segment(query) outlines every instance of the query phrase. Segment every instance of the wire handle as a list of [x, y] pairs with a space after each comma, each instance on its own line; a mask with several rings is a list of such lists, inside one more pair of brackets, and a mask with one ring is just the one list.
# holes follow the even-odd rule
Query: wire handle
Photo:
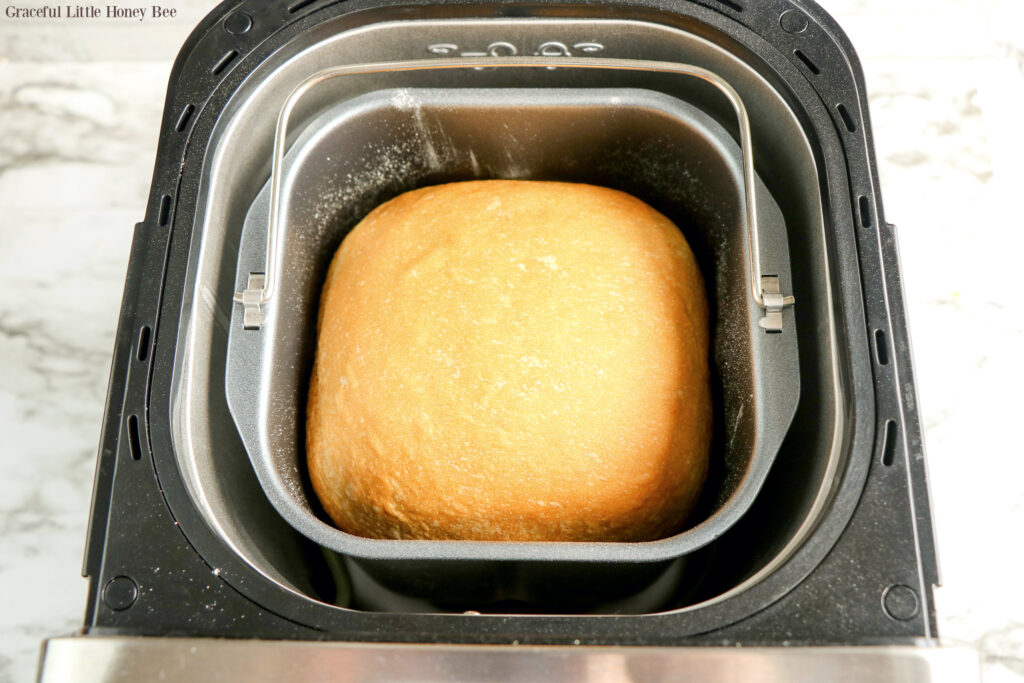
[[660, 61], [600, 58], [539, 57], [490, 57], [453, 59], [432, 59], [341, 65], [317, 72], [300, 83], [287, 97], [277, 119], [272, 157], [271, 186], [265, 273], [249, 273], [246, 289], [234, 295], [234, 301], [244, 304], [243, 325], [245, 329], [259, 329], [266, 320], [265, 306], [272, 300], [277, 286], [276, 275], [280, 237], [284, 227], [280, 207], [283, 182], [283, 166], [289, 119], [297, 103], [309, 90], [330, 79], [351, 75], [436, 70], [495, 68], [568, 68], [661, 72], [697, 77], [713, 85], [729, 100], [738, 117], [742, 158], [751, 291], [752, 299], [766, 312], [759, 325], [768, 332], [782, 332], [782, 309], [795, 303], [794, 297], [780, 293], [778, 276], [763, 276], [760, 261], [760, 240], [757, 213], [755, 175], [749, 116], [739, 95], [726, 80], [714, 73], [698, 66]]

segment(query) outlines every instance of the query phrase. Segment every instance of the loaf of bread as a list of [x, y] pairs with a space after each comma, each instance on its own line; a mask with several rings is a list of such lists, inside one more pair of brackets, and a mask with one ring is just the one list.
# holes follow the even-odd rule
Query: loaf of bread
[[513, 541], [640, 541], [657, 539], [680, 532], [705, 480], [712, 419], [708, 350], [708, 309], [703, 282], [691, 250], [675, 224], [643, 202], [619, 191], [581, 184], [491, 180], [433, 186], [405, 193], [375, 209], [346, 236], [332, 261], [323, 289], [307, 417], [307, 460], [313, 487], [327, 513], [343, 531], [371, 538]]

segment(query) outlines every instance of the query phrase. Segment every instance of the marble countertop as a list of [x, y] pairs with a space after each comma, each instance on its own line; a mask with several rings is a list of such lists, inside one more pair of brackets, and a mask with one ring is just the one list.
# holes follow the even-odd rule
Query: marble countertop
[[[935, 593], [943, 641], [976, 647], [982, 655], [985, 683], [1024, 681], [1024, 590], [1017, 586], [1024, 568], [1024, 443], [1014, 431], [1024, 406], [1024, 297], [1013, 296], [1024, 253], [1024, 215], [1015, 204], [1024, 189], [1024, 135], [1019, 128], [1024, 104], [1024, 2], [1009, 0], [821, 0], [850, 34], [865, 67], [886, 213], [898, 227], [944, 586]], [[0, 17], [0, 432], [0, 683], [32, 679], [41, 639], [79, 628], [87, 595], [80, 568], [109, 364], [133, 225], [142, 218], [153, 162], [164, 91], [172, 59], [190, 30], [215, 3], [201, 0], [169, 0], [176, 18], [141, 22], [14, 20]]]

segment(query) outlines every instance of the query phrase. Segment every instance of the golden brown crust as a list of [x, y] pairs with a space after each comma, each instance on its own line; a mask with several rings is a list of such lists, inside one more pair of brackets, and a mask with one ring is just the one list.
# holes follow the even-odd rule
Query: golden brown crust
[[367, 537], [523, 541], [649, 541], [678, 532], [705, 479], [712, 415], [708, 361], [708, 308], [701, 276], [685, 239], [669, 220], [639, 200], [616, 190], [578, 184], [520, 181], [473, 181], [425, 188], [403, 194], [375, 209], [347, 236], [333, 260], [323, 292], [307, 420], [307, 457], [313, 486], [326, 511], [342, 530]]

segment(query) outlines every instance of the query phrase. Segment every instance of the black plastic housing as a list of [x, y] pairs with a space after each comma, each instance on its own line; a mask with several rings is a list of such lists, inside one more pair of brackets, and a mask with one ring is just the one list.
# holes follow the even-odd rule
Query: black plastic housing
[[[761, 2], [629, 0], [593, 3], [541, 2], [435, 2], [424, 6], [377, 0], [316, 0], [291, 4], [252, 1], [223, 3], [200, 24], [183, 47], [171, 75], [146, 219], [136, 226], [117, 334], [83, 572], [91, 581], [84, 629], [91, 633], [321, 639], [410, 642], [637, 644], [842, 644], [905, 643], [936, 636], [932, 589], [938, 581], [922, 444], [894, 234], [882, 213], [862, 72], [852, 47], [832, 19], [813, 3], [771, 0]], [[817, 140], [838, 139], [814, 151], [827, 181], [822, 188], [832, 229], [850, 231], [856, 252], [829, 254], [840, 265], [860, 274], [860, 289], [841, 292], [842, 321], [851, 340], [863, 347], [847, 369], [855, 399], [847, 464], [826, 514], [803, 546], [768, 578], [743, 593], [700, 608], [649, 615], [614, 616], [413, 614], [361, 612], [296, 598], [244, 563], [208, 528], [190, 500], [173, 457], [171, 437], [171, 377], [202, 158], [214, 121], [232, 92], [263, 59], [294, 36], [318, 23], [344, 15], [356, 23], [405, 17], [592, 16], [644, 18], [729, 42], [734, 52], [762, 64], [785, 89]], [[138, 586], [138, 597], [128, 606], [105, 598], [105, 589], [116, 577], [127, 577]], [[919, 604], [912, 616], [886, 607], [886, 597], [895, 586], [909, 587]]]

